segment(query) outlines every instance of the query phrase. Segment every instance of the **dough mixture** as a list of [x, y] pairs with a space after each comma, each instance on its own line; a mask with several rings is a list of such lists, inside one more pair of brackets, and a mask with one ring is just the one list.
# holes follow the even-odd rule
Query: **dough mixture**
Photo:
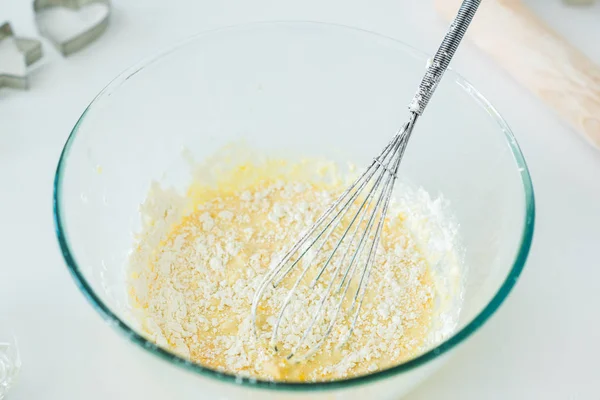
[[[216, 173], [212, 170], [210, 182], [197, 177], [185, 196], [179, 196], [173, 191], [165, 191], [154, 185], [142, 210], [144, 226], [129, 260], [129, 293], [133, 307], [147, 336], [156, 343], [192, 361], [221, 371], [262, 379], [281, 381], [326, 381], [366, 374], [398, 364], [419, 354], [424, 348], [433, 328], [435, 285], [427, 260], [405, 221], [409, 210], [400, 206], [391, 207], [387, 216], [365, 296], [354, 331], [344, 346], [338, 347], [352, 324], [352, 314], [343, 313], [326, 342], [316, 354], [302, 362], [289, 362], [283, 357], [299, 340], [315, 312], [329, 276], [325, 274], [312, 290], [304, 280], [281, 323], [277, 342], [281, 352], [275, 353], [269, 341], [280, 308], [293, 281], [288, 281], [271, 290], [259, 307], [258, 318], [259, 337], [255, 338], [251, 312], [253, 296], [264, 275], [346, 187], [347, 178], [330, 165], [308, 161], [291, 163], [276, 159], [256, 163], [250, 162]], [[331, 307], [326, 307], [322, 320], [307, 339], [306, 346], [316, 343], [331, 317]], [[359, 282], [352, 280], [350, 293]]]

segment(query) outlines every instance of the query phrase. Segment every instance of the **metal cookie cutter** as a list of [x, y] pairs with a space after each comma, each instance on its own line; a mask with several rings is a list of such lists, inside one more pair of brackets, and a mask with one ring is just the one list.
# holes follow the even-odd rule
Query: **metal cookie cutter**
[[[24, 57], [25, 66], [29, 66], [39, 60], [42, 56], [42, 47], [40, 41], [32, 39], [15, 37], [10, 23], [6, 22], [0, 26], [0, 41], [13, 36], [15, 44]], [[4, 74], [0, 73], [0, 89], [4, 86], [16, 89], [29, 89], [29, 81], [26, 73], [23, 75], [14, 75], [6, 73]]]
[[[64, 56], [71, 54], [80, 50], [94, 41], [103, 34], [108, 26], [111, 9], [110, 0], [35, 0], [33, 5], [36, 16], [36, 21], [40, 30], [40, 34], [44, 36], [50, 40]], [[101, 4], [107, 7], [107, 14], [95, 24], [84, 31], [64, 41], [59, 41], [54, 38], [47, 32], [41, 28], [37, 18], [37, 13], [53, 8], [65, 8], [73, 10], [78, 10], [92, 4]]]

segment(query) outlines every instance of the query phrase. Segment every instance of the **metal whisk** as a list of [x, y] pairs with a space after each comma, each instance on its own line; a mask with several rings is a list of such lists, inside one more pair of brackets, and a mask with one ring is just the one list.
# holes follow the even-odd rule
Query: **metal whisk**
[[[276, 352], [281, 322], [302, 281], [309, 278], [308, 272], [312, 267], [316, 272], [315, 277], [310, 279], [309, 288], [314, 289], [320, 279], [326, 278], [318, 305], [307, 328], [286, 357], [288, 359], [305, 359], [317, 352], [330, 335], [343, 310], [350, 319], [350, 327], [338, 344], [341, 348], [346, 343], [354, 330], [364, 298], [397, 174], [404, 152], [417, 120], [424, 110], [449, 64], [479, 5], [480, 0], [464, 0], [455, 18], [421, 81], [418, 89], [409, 105], [409, 119], [394, 136], [390, 142], [356, 181], [350, 185], [285, 254], [279, 263], [265, 275], [253, 298], [252, 316], [256, 333], [258, 337], [257, 311], [262, 298], [269, 287], [277, 288], [287, 276], [295, 278], [279, 311], [271, 335], [271, 343]], [[333, 304], [326, 327], [317, 342], [305, 345], [309, 334], [318, 322], [324, 319], [324, 305], [329, 301]], [[354, 279], [356, 289], [348, 292]], [[344, 306], [345, 299], [351, 303]]]

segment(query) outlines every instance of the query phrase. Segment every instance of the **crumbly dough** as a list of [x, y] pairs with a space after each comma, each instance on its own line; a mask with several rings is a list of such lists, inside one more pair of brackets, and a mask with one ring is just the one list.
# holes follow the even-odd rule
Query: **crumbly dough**
[[[310, 289], [308, 283], [313, 274], [299, 286], [297, 295], [282, 320], [277, 341], [281, 353], [276, 353], [268, 343], [278, 311], [297, 273], [270, 292], [268, 297], [260, 304], [258, 317], [259, 337], [255, 338], [250, 310], [253, 296], [264, 275], [280, 258], [285, 249], [296, 240], [300, 233], [310, 226], [345, 187], [346, 183], [340, 176], [308, 162], [290, 165], [282, 161], [271, 161], [264, 163], [239, 165], [209, 184], [194, 182], [184, 200], [174, 200], [159, 219], [148, 218], [130, 260], [130, 298], [145, 332], [156, 343], [200, 364], [223, 371], [257, 378], [284, 381], [320, 381], [338, 379], [365, 374], [400, 363], [417, 355], [422, 349], [431, 329], [434, 309], [434, 283], [426, 258], [404, 222], [406, 210], [398, 207], [389, 210], [356, 327], [344, 346], [337, 348], [351, 325], [351, 314], [343, 313], [323, 347], [309, 359], [298, 363], [286, 361], [283, 356], [296, 344], [313, 316], [331, 273], [324, 274], [315, 288]], [[307, 339], [307, 346], [316, 343], [332, 316], [332, 304], [325, 307], [323, 319]], [[313, 179], [315, 169], [328, 179]], [[357, 272], [350, 291], [356, 290], [359, 276]], [[345, 312], [349, 303], [347, 298], [344, 304]]]

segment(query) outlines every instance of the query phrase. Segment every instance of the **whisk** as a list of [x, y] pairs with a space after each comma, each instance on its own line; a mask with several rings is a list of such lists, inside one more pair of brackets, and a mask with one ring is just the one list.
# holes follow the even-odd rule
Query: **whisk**
[[[409, 118], [360, 177], [355, 180], [331, 205], [285, 254], [281, 260], [267, 272], [254, 294], [251, 312], [256, 336], [258, 336], [257, 310], [269, 286], [276, 288], [288, 277], [295, 278], [278, 312], [271, 334], [270, 342], [276, 353], [281, 322], [302, 281], [309, 278], [308, 271], [312, 269], [317, 272], [308, 287], [313, 290], [321, 279], [325, 279], [322, 296], [306, 329], [299, 340], [285, 357], [289, 360], [303, 360], [316, 353], [329, 337], [342, 311], [349, 317], [350, 327], [338, 343], [339, 348], [344, 346], [354, 331], [365, 295], [401, 160], [416, 123], [426, 107], [474, 16], [481, 0], [464, 0], [455, 18], [435, 55], [428, 65], [417, 91], [409, 105]], [[319, 321], [324, 320], [324, 305], [329, 301], [333, 306], [324, 332], [315, 343], [305, 344], [311, 331]], [[356, 289], [350, 291], [351, 283], [354, 279]]]

